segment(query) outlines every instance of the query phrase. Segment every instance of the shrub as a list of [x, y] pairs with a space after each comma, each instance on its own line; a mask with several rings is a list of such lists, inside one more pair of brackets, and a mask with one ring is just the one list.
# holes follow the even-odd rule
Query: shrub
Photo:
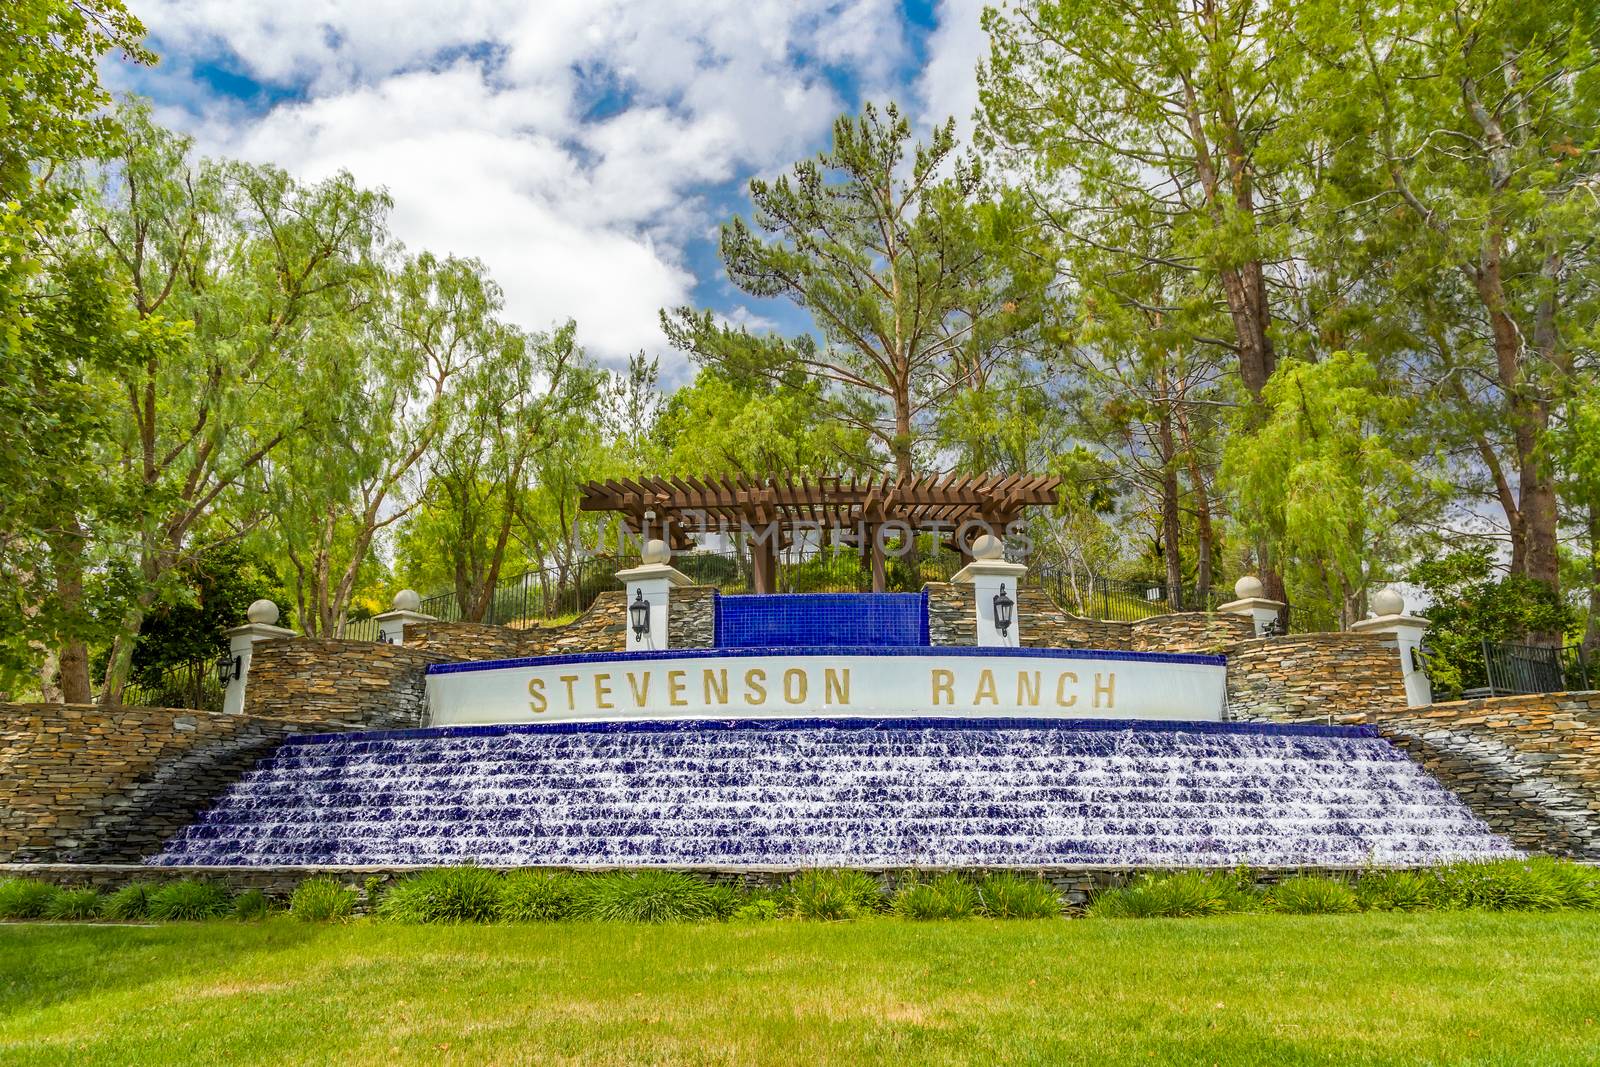
[[244, 921], [252, 921], [266, 918], [271, 910], [271, 903], [265, 892], [259, 889], [251, 889], [241, 893], [234, 899], [233, 906], [234, 917]]
[[149, 916], [149, 897], [152, 887], [145, 883], [131, 883], [122, 887], [106, 899], [102, 908], [102, 917], [109, 919], [123, 921], [141, 920]]
[[927, 881], [910, 882], [902, 886], [892, 900], [892, 910], [902, 917], [921, 920], [970, 918], [979, 911], [980, 897], [978, 888], [970, 882], [953, 873], [948, 873]]
[[730, 897], [700, 877], [677, 871], [647, 869], [633, 872], [610, 872], [578, 880], [575, 912], [579, 917], [607, 921], [645, 922], [649, 923], [721, 919]]
[[757, 897], [749, 900], [735, 909], [730, 918], [736, 922], [763, 922], [777, 919], [782, 911], [778, 901], [770, 897]]
[[886, 903], [885, 893], [877, 881], [863, 872], [850, 870], [809, 870], [796, 875], [785, 887], [783, 904], [786, 913], [798, 918], [827, 921], [849, 920], [867, 914], [884, 910]]
[[558, 921], [572, 917], [575, 909], [576, 892], [573, 877], [538, 871], [518, 871], [507, 875], [504, 880], [498, 914], [502, 920], [514, 922], [535, 922]]
[[1568, 861], [1561, 861], [1545, 858], [1537, 858], [1528, 862], [1545, 868], [1548, 876], [1559, 888], [1565, 907], [1583, 910], [1600, 910], [1600, 871], [1593, 867]]
[[1146, 875], [1133, 885], [1104, 891], [1097, 895], [1087, 910], [1091, 916], [1109, 918], [1197, 917], [1252, 910], [1260, 905], [1256, 894], [1240, 887], [1236, 878], [1226, 874], [1193, 872], [1181, 872], [1164, 876]]
[[1552, 871], [1551, 864], [1525, 860], [1499, 860], [1484, 862], [1461, 862], [1438, 868], [1434, 873], [1438, 883], [1437, 895], [1441, 906], [1460, 909], [1479, 909], [1497, 911], [1545, 911], [1565, 907], [1568, 889], [1566, 880]]
[[57, 886], [30, 879], [8, 879], [0, 882], [0, 919], [34, 919], [44, 917], [61, 891]]
[[60, 891], [51, 898], [45, 913], [48, 918], [56, 920], [90, 920], [98, 917], [101, 911], [102, 900], [98, 891], [92, 888], [80, 888]]
[[1362, 909], [1372, 911], [1412, 911], [1426, 909], [1434, 906], [1437, 882], [1429, 876], [1415, 871], [1371, 871], [1362, 875], [1355, 887], [1356, 900]]
[[344, 922], [353, 915], [357, 897], [356, 891], [342, 884], [338, 879], [328, 876], [321, 876], [302, 881], [291, 894], [289, 911], [294, 918], [309, 922]]
[[159, 885], [149, 892], [147, 910], [149, 917], [160, 920], [193, 921], [217, 918], [227, 916], [232, 910], [231, 896], [227, 888], [219, 883], [202, 880], [180, 880]]
[[486, 923], [498, 920], [506, 880], [496, 872], [471, 866], [425, 870], [398, 882], [385, 894], [378, 907], [379, 916], [395, 921], [418, 923]]
[[1062, 914], [1062, 901], [1054, 887], [1041, 879], [1026, 877], [1007, 872], [987, 876], [978, 887], [983, 913], [991, 917], [1006, 919], [1041, 918], [1057, 918]]
[[1285, 880], [1272, 888], [1268, 894], [1266, 903], [1269, 909], [1278, 912], [1296, 914], [1334, 914], [1358, 911], [1357, 895], [1347, 884], [1334, 878], [1315, 876], [1296, 876]]

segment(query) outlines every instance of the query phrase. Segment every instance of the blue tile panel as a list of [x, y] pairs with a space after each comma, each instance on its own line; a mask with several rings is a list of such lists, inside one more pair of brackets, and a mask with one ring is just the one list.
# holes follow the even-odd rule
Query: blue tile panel
[[982, 647], [974, 646], [894, 647], [851, 645], [821, 645], [797, 647], [770, 646], [766, 647], [659, 650], [632, 652], [575, 653], [547, 656], [437, 664], [427, 667], [427, 674], [444, 674], [518, 667], [545, 667], [572, 664], [711, 658], [820, 655], [831, 656], [923, 657], [934, 660], [965, 657], [984, 657], [1038, 659], [1098, 659], [1111, 661], [1226, 666], [1226, 656], [1197, 653], [1157, 653], [1114, 650]]
[[777, 721], [549, 723], [292, 737], [237, 782], [200, 819], [170, 841], [154, 865], [351, 864], [927, 866], [1171, 866], [1416, 864], [1512, 854], [1461, 802], [1370, 727], [1221, 723], [813, 718]]
[[850, 645], [877, 647], [929, 646], [927, 594], [923, 593], [818, 593], [721, 596], [715, 598], [715, 645], [724, 648]]

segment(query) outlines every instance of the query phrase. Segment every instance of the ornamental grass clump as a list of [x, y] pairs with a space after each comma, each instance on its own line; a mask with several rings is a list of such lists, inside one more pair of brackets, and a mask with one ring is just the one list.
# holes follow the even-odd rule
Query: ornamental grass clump
[[266, 918], [271, 910], [271, 902], [265, 892], [259, 889], [250, 889], [239, 894], [235, 899], [233, 905], [234, 917], [242, 921], [254, 921]]
[[1395, 871], [1370, 871], [1363, 874], [1354, 888], [1359, 908], [1366, 911], [1405, 912], [1424, 910], [1433, 907], [1438, 885], [1435, 879], [1422, 872], [1399, 870]]
[[62, 889], [52, 897], [46, 909], [45, 916], [53, 920], [74, 921], [92, 920], [100, 916], [102, 908], [102, 898], [99, 892], [92, 888]]
[[290, 899], [289, 912], [296, 919], [308, 922], [345, 922], [353, 916], [357, 897], [356, 891], [343, 885], [339, 880], [328, 876], [321, 876], [302, 881], [295, 889]]
[[1285, 880], [1274, 886], [1267, 894], [1265, 903], [1268, 910], [1287, 914], [1339, 914], [1356, 912], [1359, 908], [1355, 891], [1343, 882], [1332, 878], [1313, 876], [1296, 876]]
[[31, 879], [14, 878], [0, 881], [0, 919], [12, 920], [44, 918], [61, 889], [51, 884]]
[[885, 910], [888, 899], [877, 880], [861, 871], [847, 870], [808, 870], [795, 875], [784, 888], [781, 900], [785, 914], [795, 918], [824, 921], [840, 921], [853, 919]]
[[377, 909], [379, 917], [394, 921], [412, 923], [489, 923], [499, 920], [505, 880], [498, 872], [470, 866], [426, 870], [399, 881], [382, 897]]
[[180, 880], [160, 885], [149, 892], [147, 910], [149, 918], [166, 921], [197, 921], [225, 917], [232, 912], [232, 897], [227, 888], [219, 883], [203, 880]]
[[1438, 884], [1436, 899], [1440, 908], [1500, 911], [1548, 911], [1567, 907], [1570, 889], [1568, 878], [1555, 873], [1553, 863], [1519, 859], [1479, 862], [1461, 862], [1438, 868], [1433, 872]]
[[891, 911], [904, 918], [920, 920], [971, 918], [978, 913], [980, 906], [980, 894], [977, 886], [953, 873], [947, 873], [926, 881], [909, 882], [901, 886], [892, 899]]
[[1062, 899], [1053, 886], [1039, 878], [1026, 877], [1013, 873], [1006, 872], [987, 876], [978, 886], [982, 913], [992, 918], [1011, 919], [1056, 918], [1062, 915]]
[[119, 921], [135, 921], [149, 918], [149, 898], [153, 887], [145, 883], [130, 883], [117, 890], [106, 899], [102, 907], [102, 916], [107, 919]]
[[1105, 890], [1097, 895], [1088, 908], [1088, 915], [1103, 918], [1172, 918], [1209, 916], [1256, 910], [1261, 903], [1257, 894], [1240, 886], [1237, 877], [1219, 873], [1180, 872], [1167, 875], [1146, 875], [1130, 886]]
[[510, 922], [552, 922], [573, 918], [576, 906], [576, 879], [570, 876], [540, 871], [516, 871], [505, 876], [499, 905], [499, 919]]
[[724, 918], [734, 907], [727, 892], [694, 875], [675, 871], [646, 869], [632, 872], [608, 872], [577, 880], [575, 917], [594, 920], [651, 923], [705, 921]]

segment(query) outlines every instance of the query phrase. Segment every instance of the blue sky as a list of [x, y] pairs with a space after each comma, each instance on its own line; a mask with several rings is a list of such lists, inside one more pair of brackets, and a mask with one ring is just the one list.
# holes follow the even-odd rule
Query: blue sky
[[964, 125], [975, 100], [974, 64], [983, 52], [978, 0], [537, 0], [132, 0], [163, 60], [155, 70], [108, 69], [109, 82], [151, 96], [164, 123], [193, 134], [201, 151], [278, 164], [309, 180], [347, 169], [363, 184], [387, 187], [395, 201], [391, 229], [409, 248], [480, 257], [506, 292], [507, 317], [538, 330], [573, 316], [591, 353], [611, 364], [640, 349], [659, 355], [669, 382], [684, 374], [683, 358], [667, 349], [656, 324], [656, 308], [690, 302], [756, 328], [805, 329], [806, 317], [782, 301], [754, 301], [730, 287], [716, 257], [715, 226], [748, 206], [745, 184], [825, 147], [833, 119], [869, 100], [897, 99], [922, 127], [953, 112]]

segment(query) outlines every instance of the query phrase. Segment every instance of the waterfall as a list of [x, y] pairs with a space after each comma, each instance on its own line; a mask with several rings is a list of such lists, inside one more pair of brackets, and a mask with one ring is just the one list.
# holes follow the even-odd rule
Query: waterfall
[[229, 789], [212, 808], [147, 862], [162, 865], [214, 864], [779, 865], [1407, 865], [1512, 853], [1455, 797], [1369, 727], [1081, 720], [804, 719], [800, 720], [571, 723], [294, 736]]

